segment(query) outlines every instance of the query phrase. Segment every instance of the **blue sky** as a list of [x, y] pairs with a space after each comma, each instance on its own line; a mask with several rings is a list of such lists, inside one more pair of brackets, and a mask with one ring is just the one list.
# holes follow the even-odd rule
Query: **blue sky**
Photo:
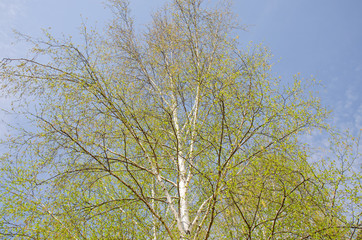
[[[321, 81], [325, 87], [320, 89], [320, 94], [323, 103], [333, 110], [333, 122], [341, 128], [349, 128], [356, 133], [362, 126], [362, 106], [361, 102], [362, 78], [362, 0], [234, 0], [234, 12], [239, 16], [241, 23], [248, 26], [248, 31], [240, 33], [240, 40], [244, 46], [250, 41], [257, 43], [263, 43], [274, 53], [275, 73], [282, 76], [285, 81], [292, 79], [292, 75], [300, 72], [302, 77], [308, 78], [312, 76]], [[27, 46], [21, 43], [12, 44], [15, 40], [12, 29], [36, 37], [41, 35], [41, 28], [51, 27], [51, 32], [60, 37], [62, 33], [76, 37], [78, 29], [83, 19], [90, 25], [97, 24], [100, 28], [110, 17], [101, 0], [0, 0], [0, 58], [26, 56]], [[131, 0], [131, 8], [139, 26], [150, 20], [150, 12], [163, 4], [166, 0]], [[8, 100], [0, 99], [0, 106], [8, 104]]]

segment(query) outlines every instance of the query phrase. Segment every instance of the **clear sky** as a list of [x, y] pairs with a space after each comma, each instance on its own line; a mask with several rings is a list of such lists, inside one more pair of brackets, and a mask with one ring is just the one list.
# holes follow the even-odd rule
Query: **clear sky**
[[[349, 127], [356, 133], [362, 126], [362, 106], [361, 102], [362, 78], [362, 0], [234, 0], [234, 12], [238, 14], [242, 24], [248, 25], [248, 31], [239, 33], [241, 42], [246, 44], [250, 41], [268, 46], [274, 55], [275, 66], [274, 71], [286, 80], [292, 79], [292, 75], [300, 72], [302, 77], [307, 78], [313, 76], [317, 79], [322, 81], [325, 87], [321, 90], [320, 95], [324, 104], [328, 105], [333, 112], [333, 121], [341, 128]], [[101, 0], [0, 0], [0, 58], [22, 56], [26, 55], [27, 46], [23, 44], [11, 44], [15, 41], [12, 29], [35, 37], [41, 35], [41, 28], [51, 27], [51, 32], [59, 36], [62, 34], [76, 36], [82, 19], [92, 25], [96, 23], [100, 28], [110, 17]], [[136, 23], [140, 26], [150, 20], [150, 12], [163, 4], [167, 0], [131, 0], [131, 6], [133, 14], [137, 19]], [[6, 100], [0, 98], [0, 106], [7, 104]]]

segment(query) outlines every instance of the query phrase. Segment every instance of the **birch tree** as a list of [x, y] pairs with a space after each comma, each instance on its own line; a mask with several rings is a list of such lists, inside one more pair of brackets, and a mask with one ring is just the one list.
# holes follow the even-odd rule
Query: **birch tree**
[[[328, 114], [317, 99], [308, 92], [309, 85], [297, 75], [290, 86], [283, 86], [271, 70], [270, 54], [267, 48], [260, 46], [244, 47], [234, 31], [240, 28], [227, 3], [209, 5], [200, 0], [174, 0], [152, 15], [152, 21], [142, 33], [135, 30], [127, 2], [120, 0], [110, 0], [109, 4], [114, 18], [105, 31], [98, 32], [83, 25], [81, 33], [83, 44], [77, 44], [68, 39], [55, 39], [48, 32], [42, 41], [24, 37], [34, 45], [32, 58], [7, 59], [2, 60], [1, 76], [3, 80], [2, 91], [17, 98], [14, 111], [29, 121], [13, 131], [6, 143], [10, 150], [1, 158], [1, 215], [0, 232], [4, 238], [27, 239], [341, 239], [355, 236], [361, 227], [357, 207], [352, 218], [346, 214], [342, 200], [326, 181], [338, 175], [321, 171], [308, 163], [311, 153], [310, 148], [301, 141], [301, 137], [311, 131], [328, 128], [324, 121]], [[358, 207], [358, 196], [348, 195]]]

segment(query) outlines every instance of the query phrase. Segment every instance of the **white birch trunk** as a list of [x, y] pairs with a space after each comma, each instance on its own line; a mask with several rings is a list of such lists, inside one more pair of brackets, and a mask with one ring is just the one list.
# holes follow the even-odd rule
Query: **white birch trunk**
[[178, 161], [179, 165], [179, 169], [180, 173], [179, 182], [180, 212], [181, 221], [185, 234], [189, 233], [190, 220], [189, 219], [189, 210], [187, 196], [188, 189], [186, 179], [186, 174], [185, 159], [181, 156], [180, 155]]
[[187, 180], [187, 172], [185, 158], [181, 155], [183, 155], [182, 150], [182, 143], [181, 145], [182, 139], [178, 119], [178, 112], [177, 101], [174, 97], [173, 116], [173, 123], [175, 128], [177, 140], [177, 160], [179, 175], [178, 192], [179, 190], [179, 216], [181, 221], [182, 231], [182, 235], [190, 234], [189, 233], [190, 222], [189, 215], [189, 209], [187, 195], [188, 191]]
[[[152, 190], [151, 195], [152, 199], [151, 201], [151, 205], [155, 212], [156, 212], [155, 203], [155, 180], [153, 177], [152, 184]], [[153, 240], [157, 240], [157, 228], [156, 230], [157, 219], [154, 215], [153, 217], [153, 228], [152, 226], [153, 234]]]

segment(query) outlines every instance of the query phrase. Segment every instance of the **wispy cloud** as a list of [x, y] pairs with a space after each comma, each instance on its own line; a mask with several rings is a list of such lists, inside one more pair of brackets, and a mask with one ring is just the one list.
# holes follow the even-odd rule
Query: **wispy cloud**
[[360, 130], [362, 129], [362, 105], [361, 103], [357, 110], [355, 114], [354, 113], [355, 127]]
[[[22, 23], [26, 12], [26, 0], [0, 0], [0, 60], [5, 57], [11, 57], [17, 55], [20, 50], [12, 45], [12, 42], [14, 42], [13, 33], [13, 29], [17, 29]], [[4, 122], [8, 122], [8, 117], [2, 112], [0, 112], [0, 139], [2, 139], [6, 133], [7, 133], [8, 129]], [[7, 108], [10, 104], [11, 99], [7, 99], [0, 97], [0, 108]]]
[[361, 97], [359, 93], [360, 85], [354, 82], [349, 83], [344, 92], [341, 96], [335, 96], [336, 98], [339, 97], [340, 100], [337, 101], [333, 112], [333, 125], [340, 129], [349, 129], [357, 135], [362, 127], [362, 108]]
[[24, 1], [22, 0], [4, 0], [0, 1], [0, 10], [1, 14], [0, 17], [0, 21], [9, 21], [9, 20], [17, 18], [20, 15], [24, 14], [24, 10], [23, 5], [24, 7]]
[[0, 59], [11, 56], [15, 55], [19, 50], [12, 45], [15, 39], [14, 38], [13, 30], [18, 28], [23, 24], [24, 18], [26, 14], [27, 2], [26, 0], [0, 0], [0, 55]]
[[358, 95], [355, 93], [353, 88], [351, 87], [350, 87], [346, 90], [345, 95], [346, 99], [345, 101], [344, 108], [349, 109], [355, 104], [358, 99]]

